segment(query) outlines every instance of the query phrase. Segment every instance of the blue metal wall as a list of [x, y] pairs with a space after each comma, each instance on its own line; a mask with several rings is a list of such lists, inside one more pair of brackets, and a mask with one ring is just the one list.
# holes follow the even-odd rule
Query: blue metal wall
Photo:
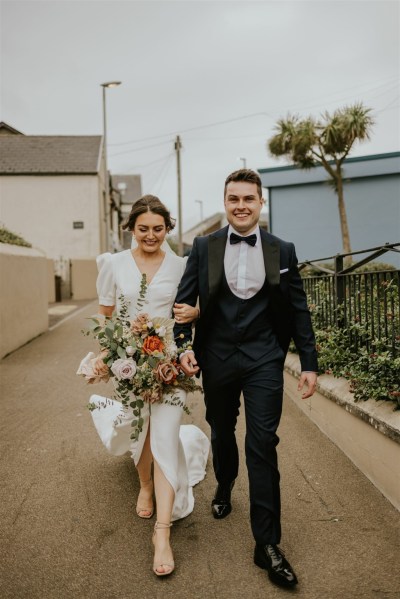
[[[319, 183], [276, 187], [270, 188], [270, 229], [272, 233], [282, 238], [295, 243], [299, 260], [312, 259], [333, 255], [342, 251], [342, 245], [337, 198], [332, 187], [327, 183]], [[344, 190], [352, 250], [356, 251], [386, 243], [400, 242], [400, 174], [393, 174], [364, 178], [357, 178], [345, 183]], [[393, 252], [382, 256], [380, 260], [390, 263], [400, 269], [400, 255]]]

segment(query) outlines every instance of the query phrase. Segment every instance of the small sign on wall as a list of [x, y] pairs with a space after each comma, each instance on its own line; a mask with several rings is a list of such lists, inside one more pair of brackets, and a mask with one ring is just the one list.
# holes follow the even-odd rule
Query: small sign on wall
[[73, 221], [73, 229], [83, 229], [84, 227], [84, 222], [82, 221]]

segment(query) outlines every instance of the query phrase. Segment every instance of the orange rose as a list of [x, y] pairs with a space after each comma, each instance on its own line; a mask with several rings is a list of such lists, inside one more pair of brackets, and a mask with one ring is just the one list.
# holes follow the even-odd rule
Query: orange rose
[[151, 354], [154, 352], [162, 352], [165, 346], [163, 342], [161, 341], [159, 337], [155, 336], [149, 336], [144, 340], [143, 347], [143, 352], [147, 354]]

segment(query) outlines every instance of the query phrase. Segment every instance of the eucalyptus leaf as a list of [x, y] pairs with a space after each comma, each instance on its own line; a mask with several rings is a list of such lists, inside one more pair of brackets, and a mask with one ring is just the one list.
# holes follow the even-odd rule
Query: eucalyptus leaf
[[118, 346], [117, 348], [117, 352], [118, 356], [122, 359], [125, 359], [126, 357], [126, 353], [124, 349], [122, 347]]
[[105, 329], [105, 333], [108, 338], [108, 339], [113, 340], [114, 331], [107, 326]]

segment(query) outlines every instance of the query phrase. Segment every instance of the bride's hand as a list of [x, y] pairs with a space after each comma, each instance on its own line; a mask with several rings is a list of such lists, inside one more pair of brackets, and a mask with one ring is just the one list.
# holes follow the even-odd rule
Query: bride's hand
[[190, 323], [199, 318], [199, 309], [191, 306], [187, 304], [181, 304], [175, 303], [173, 308], [175, 319], [177, 323], [182, 324]]
[[95, 375], [108, 374], [108, 367], [104, 362], [103, 358], [105, 358], [108, 354], [108, 350], [104, 349], [103, 349], [98, 356], [94, 359], [93, 364], [93, 371]]

